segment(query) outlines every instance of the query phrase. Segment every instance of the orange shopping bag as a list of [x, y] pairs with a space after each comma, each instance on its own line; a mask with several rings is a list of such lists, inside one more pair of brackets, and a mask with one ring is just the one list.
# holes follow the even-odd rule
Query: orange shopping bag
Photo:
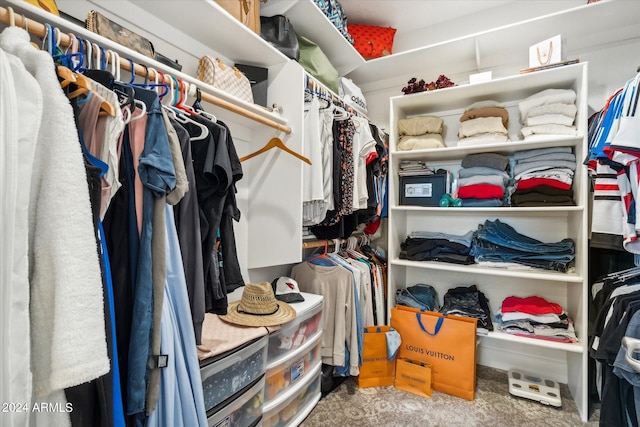
[[391, 316], [391, 327], [398, 331], [403, 341], [398, 353], [398, 358], [408, 359], [425, 362], [432, 365], [433, 389], [469, 400], [474, 400], [476, 377], [476, 319], [472, 318], [452, 315], [445, 315], [435, 312], [426, 311], [404, 306], [397, 306], [392, 309]]
[[430, 397], [432, 393], [432, 369], [430, 365], [424, 362], [414, 361], [407, 359], [402, 359], [398, 358], [396, 364], [396, 376], [394, 384], [396, 388], [424, 397]]
[[394, 359], [389, 360], [387, 346], [386, 333], [392, 329], [388, 326], [372, 326], [364, 328], [364, 339], [362, 355], [362, 362], [357, 379], [357, 384], [359, 388], [382, 386], [390, 386], [394, 384], [395, 370], [395, 364]]

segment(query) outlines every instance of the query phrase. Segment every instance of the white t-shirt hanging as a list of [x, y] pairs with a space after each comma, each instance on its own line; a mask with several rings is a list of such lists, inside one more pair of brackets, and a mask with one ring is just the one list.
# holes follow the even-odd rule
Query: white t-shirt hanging
[[318, 223], [323, 220], [326, 213], [326, 203], [324, 197], [324, 186], [321, 136], [321, 126], [319, 114], [319, 101], [314, 97], [309, 104], [304, 119], [303, 154], [309, 158], [312, 164], [303, 166], [302, 180], [303, 202], [303, 225], [313, 225]]
[[368, 194], [366, 178], [366, 159], [375, 149], [376, 142], [372, 135], [368, 120], [354, 115], [352, 118], [355, 126], [355, 132], [353, 140], [354, 166], [354, 182], [353, 205], [353, 210], [363, 209], [367, 209]]

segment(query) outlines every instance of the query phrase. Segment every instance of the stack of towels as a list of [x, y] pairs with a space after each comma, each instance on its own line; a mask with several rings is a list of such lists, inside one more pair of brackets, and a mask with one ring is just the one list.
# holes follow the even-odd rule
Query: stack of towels
[[522, 126], [521, 133], [525, 140], [541, 140], [561, 136], [573, 136], [577, 135], [577, 130], [574, 124], [577, 108], [575, 104], [576, 98], [576, 92], [570, 89], [547, 89], [530, 96], [518, 104]]
[[573, 343], [578, 342], [573, 323], [560, 305], [549, 302], [542, 297], [532, 296], [523, 298], [514, 296], [509, 296], [503, 300], [501, 310], [496, 316], [499, 323], [499, 328], [503, 332], [515, 335], [558, 342]]
[[481, 153], [479, 154], [471, 154], [464, 157], [461, 164], [462, 168], [458, 171], [457, 188], [457, 197], [463, 199], [463, 206], [470, 207], [491, 207], [504, 205], [503, 199], [508, 187], [510, 180], [507, 170], [509, 163], [509, 159], [502, 155], [495, 153]]
[[406, 119], [399, 119], [397, 125], [398, 129], [399, 139], [397, 150], [404, 151], [424, 149], [443, 148], [445, 147], [442, 135], [444, 128], [444, 122], [442, 118], [431, 116], [417, 116]]
[[576, 166], [576, 158], [570, 147], [551, 147], [547, 148], [522, 151], [514, 153], [515, 165], [513, 169], [515, 183], [515, 190], [511, 196], [511, 206], [568, 206], [575, 205], [573, 197], [572, 183]]
[[490, 100], [474, 103], [466, 108], [460, 119], [461, 124], [458, 133], [459, 140], [457, 146], [464, 146], [482, 144], [502, 143], [509, 141], [507, 129], [508, 127], [508, 113], [503, 104]]

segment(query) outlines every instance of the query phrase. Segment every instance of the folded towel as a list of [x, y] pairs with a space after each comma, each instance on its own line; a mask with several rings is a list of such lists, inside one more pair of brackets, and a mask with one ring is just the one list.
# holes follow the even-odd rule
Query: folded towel
[[460, 122], [481, 117], [501, 117], [504, 126], [507, 127], [508, 125], [508, 112], [505, 108], [497, 107], [485, 107], [487, 108], [476, 109], [464, 112], [464, 114], [460, 118]]
[[459, 178], [467, 178], [472, 176], [481, 175], [491, 175], [502, 176], [505, 180], [509, 180], [509, 175], [504, 171], [500, 171], [496, 169], [487, 167], [475, 166], [477, 167], [468, 167], [459, 169], [458, 174]]
[[577, 135], [577, 131], [576, 127], [572, 126], [567, 126], [556, 124], [544, 124], [546, 125], [527, 126], [522, 128], [521, 131], [522, 135], [525, 137], [536, 134], [551, 135], [569, 135], [573, 136]]
[[510, 141], [507, 135], [503, 134], [489, 133], [485, 133], [463, 138], [458, 140], [457, 146], [467, 146], [487, 144], [502, 143], [508, 142]]
[[477, 175], [472, 177], [462, 178], [458, 178], [458, 186], [462, 187], [463, 186], [478, 184], [489, 184], [501, 186], [503, 189], [508, 180], [501, 176], [497, 175]]
[[566, 146], [561, 147], [553, 147], [538, 149], [519, 151], [514, 153], [513, 157], [517, 160], [524, 159], [535, 156], [544, 154], [553, 153], [571, 153], [573, 148]]
[[531, 162], [539, 161], [554, 160], [562, 160], [571, 161], [575, 162], [576, 160], [575, 154], [568, 152], [570, 153], [552, 153], [542, 154], [523, 159], [517, 160], [517, 164], [523, 164]]
[[442, 134], [444, 121], [440, 117], [426, 116], [417, 116], [411, 118], [398, 120], [397, 124], [399, 135], [410, 135], [414, 136], [426, 134]]
[[479, 118], [471, 119], [460, 123], [460, 127], [458, 132], [458, 136], [461, 140], [463, 138], [486, 133], [507, 134], [507, 130], [503, 124], [501, 117], [481, 117]]
[[529, 110], [535, 107], [543, 105], [559, 103], [570, 104], [574, 104], [576, 99], [576, 94], [574, 90], [570, 89], [546, 89], [531, 96], [525, 99], [518, 104], [518, 106], [520, 113], [521, 121], [524, 121], [528, 116]]
[[515, 166], [513, 172], [514, 176], [517, 176], [525, 172], [530, 172], [541, 171], [556, 168], [566, 168], [571, 170], [575, 170], [576, 166], [576, 162], [567, 161], [561, 160], [554, 161], [532, 162], [523, 164], [519, 164]]
[[556, 168], [540, 171], [536, 171], [532, 172], [526, 171], [516, 176], [515, 181], [528, 179], [533, 178], [542, 178], [553, 179], [564, 182], [569, 183], [573, 181], [574, 172], [572, 170], [564, 168]]
[[473, 185], [463, 186], [458, 188], [458, 197], [463, 199], [472, 198], [479, 199], [502, 198], [504, 195], [504, 188], [498, 185], [484, 184], [475, 184]]
[[558, 103], [549, 104], [537, 106], [530, 109], [525, 119], [541, 115], [552, 114], [559, 114], [575, 119], [576, 115], [577, 109], [576, 105], [572, 103], [570, 104]]
[[420, 149], [443, 148], [445, 147], [442, 136], [439, 134], [428, 133], [428, 134], [414, 136], [412, 135], [407, 135], [400, 137], [397, 150], [402, 151], [416, 150]]
[[519, 190], [524, 190], [531, 189], [543, 185], [563, 190], [567, 190], [571, 189], [571, 183], [562, 182], [554, 179], [542, 178], [529, 178], [531, 179], [519, 180], [516, 187]]
[[548, 124], [555, 124], [567, 126], [572, 126], [574, 122], [574, 118], [566, 116], [562, 114], [546, 114], [542, 115], [534, 116], [532, 117], [530, 116], [525, 119], [525, 126], [532, 126]]
[[483, 100], [485, 101], [480, 101], [472, 104], [465, 109], [465, 112], [469, 111], [474, 110], [493, 107], [504, 108], [504, 104], [493, 100]]
[[505, 171], [509, 163], [509, 159], [507, 157], [497, 153], [480, 153], [478, 154], [472, 154], [465, 156], [462, 160], [461, 165], [463, 168], [480, 167], [487, 167], [497, 169], [501, 171]]

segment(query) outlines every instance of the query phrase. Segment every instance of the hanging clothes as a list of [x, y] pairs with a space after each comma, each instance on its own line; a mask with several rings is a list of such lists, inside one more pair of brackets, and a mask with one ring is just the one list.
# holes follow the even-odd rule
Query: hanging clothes
[[[39, 402], [53, 401], [65, 404], [64, 389], [95, 379], [107, 373], [110, 369], [106, 341], [102, 283], [98, 253], [92, 222], [92, 217], [83, 158], [74, 124], [73, 113], [56, 77], [52, 57], [31, 47], [28, 32], [11, 26], [0, 34], [0, 48], [17, 56], [41, 88], [43, 107], [31, 177], [29, 209], [29, 258], [38, 261], [31, 264], [30, 278], [31, 366], [33, 377], [33, 397]], [[60, 418], [61, 425], [69, 424], [69, 415], [65, 413], [49, 414], [46, 421], [41, 415], [32, 413], [34, 424], [52, 425], [52, 417]]]
[[[30, 191], [23, 191], [31, 188], [33, 165], [40, 126], [43, 100], [40, 86], [17, 56], [8, 53], [0, 46], [0, 182], [0, 208], [3, 214], [0, 224], [0, 281], [2, 285], [0, 317], [0, 341], [6, 350], [0, 365], [0, 402], [23, 402], [30, 405], [32, 390], [32, 379], [30, 364], [29, 277], [29, 209]], [[9, 425], [26, 426], [28, 422], [28, 412], [15, 411], [3, 414], [3, 418]], [[0, 40], [6, 38], [0, 34]]]
[[162, 340], [161, 354], [171, 355], [160, 379], [158, 404], [147, 420], [146, 426], [194, 426], [207, 427], [207, 421], [198, 359], [195, 351], [195, 340], [193, 335], [188, 296], [186, 289], [184, 269], [179, 254], [180, 248], [173, 215], [173, 209], [167, 204], [166, 209], [166, 257], [167, 261], [166, 282], [164, 287], [165, 303], [163, 307], [161, 327]]

